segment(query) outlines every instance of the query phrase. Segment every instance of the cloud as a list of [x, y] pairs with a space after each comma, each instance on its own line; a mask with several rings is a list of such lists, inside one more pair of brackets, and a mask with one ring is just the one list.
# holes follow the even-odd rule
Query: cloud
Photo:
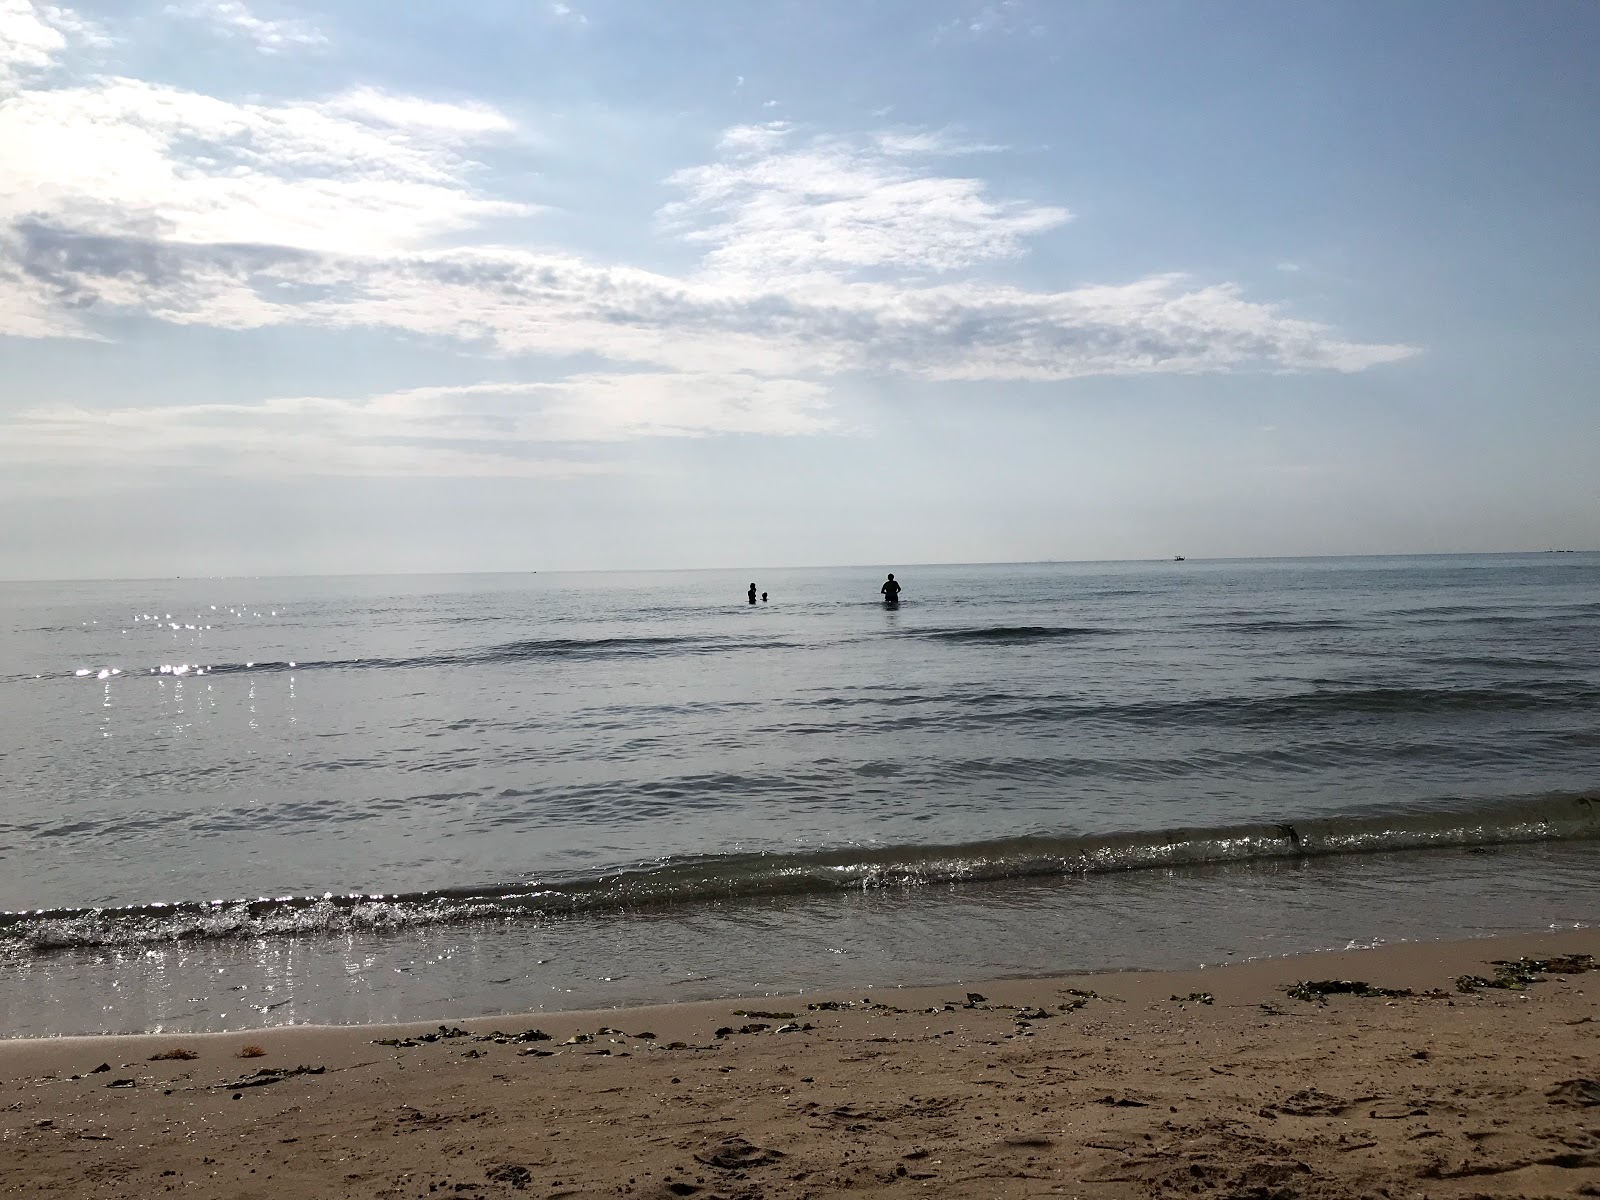
[[1010, 32], [1015, 28], [1019, 17], [1019, 7], [1018, 0], [999, 0], [998, 3], [987, 4], [978, 9], [967, 21], [968, 32], [979, 35], [1001, 32]]
[[0, 461], [38, 465], [42, 460], [83, 469], [183, 470], [269, 477], [329, 475], [550, 477], [587, 474], [610, 469], [605, 463], [561, 451], [564, 445], [630, 441], [645, 437], [701, 437], [716, 434], [790, 435], [824, 433], [834, 428], [825, 387], [740, 373], [584, 373], [556, 383], [501, 383], [412, 389], [359, 400], [308, 397], [275, 399], [255, 404], [168, 405], [98, 411], [69, 405], [26, 410], [1, 426]]
[[414, 135], [428, 134], [445, 138], [475, 138], [516, 132], [516, 126], [503, 113], [489, 105], [477, 103], [448, 103], [395, 94], [368, 87], [358, 87], [337, 95], [323, 105], [327, 112], [353, 118], [370, 126], [377, 126]]
[[997, 0], [974, 7], [966, 14], [944, 22], [935, 29], [935, 37], [941, 39], [959, 35], [976, 39], [1010, 36], [1021, 33], [1031, 36], [1040, 36], [1045, 32], [1044, 26], [1029, 18], [1020, 0]]
[[59, 79], [76, 48], [97, 33], [61, 9], [0, 0], [0, 144], [0, 336], [100, 337], [107, 316], [236, 330], [297, 326], [394, 330], [488, 354], [541, 357], [553, 365], [583, 357], [583, 372], [561, 382], [407, 393], [361, 401], [276, 401], [249, 409], [185, 406], [101, 414], [63, 410], [13, 419], [0, 440], [35, 454], [141, 449], [152, 457], [255, 470], [258, 456], [225, 447], [245, 429], [280, 462], [304, 471], [517, 473], [576, 469], [537, 448], [663, 436], [804, 435], [846, 428], [829, 401], [843, 376], [878, 375], [929, 381], [1063, 381], [1094, 375], [1252, 371], [1361, 370], [1415, 353], [1408, 345], [1355, 343], [1331, 328], [1248, 298], [1238, 286], [1165, 273], [1131, 281], [1030, 288], [997, 282], [1006, 264], [1071, 221], [1061, 206], [999, 196], [972, 168], [995, 149], [942, 131], [894, 128], [822, 136], [779, 121], [724, 131], [710, 161], [672, 174], [679, 197], [658, 214], [663, 234], [702, 251], [693, 267], [676, 275], [489, 241], [487, 223], [540, 211], [525, 200], [486, 193], [479, 159], [527, 141], [522, 129], [493, 106], [355, 87], [315, 99], [235, 101], [123, 76]]
[[509, 120], [483, 105], [456, 105], [358, 88], [323, 100], [279, 104], [230, 102], [174, 87], [126, 78], [110, 78], [75, 87], [20, 90], [0, 106], [0, 160], [6, 163], [7, 181], [0, 193], [0, 222], [47, 214], [55, 225], [96, 233], [153, 233], [175, 243], [257, 243], [299, 248], [379, 253], [418, 245], [440, 235], [472, 228], [487, 218], [530, 212], [528, 205], [481, 197], [471, 184], [472, 165], [462, 154], [464, 146], [510, 130]]
[[[282, 285], [288, 265], [308, 262], [304, 254], [283, 248], [242, 245], [180, 245], [156, 239], [80, 234], [22, 221], [0, 245], [0, 251], [9, 248], [9, 266], [30, 295], [53, 298], [55, 309], [73, 324], [64, 333], [86, 336], [92, 332], [84, 319], [92, 309], [144, 315], [175, 324], [203, 324], [215, 328], [242, 330], [291, 323], [295, 310], [274, 300], [270, 289]], [[7, 310], [0, 301], [0, 322]]]
[[48, 68], [66, 44], [66, 38], [60, 29], [46, 18], [47, 10], [41, 10], [23, 0], [0, 0], [0, 81], [6, 81], [29, 72], [36, 72]]
[[934, 289], [902, 298], [872, 346], [875, 359], [932, 380], [1014, 380], [1055, 381], [1092, 376], [1219, 372], [1233, 370], [1282, 371], [1334, 370], [1350, 373], [1415, 354], [1410, 346], [1352, 343], [1324, 324], [1287, 317], [1270, 305], [1248, 301], [1234, 284], [1195, 286], [1185, 275], [1169, 274], [1120, 285], [1089, 286], [1044, 294], [1003, 287]]
[[58, 6], [35, 3], [30, 0], [0, 0], [0, 86], [13, 84], [25, 76], [39, 74], [55, 66], [61, 55], [72, 45], [99, 45], [106, 40], [97, 26]]
[[12, 251], [23, 275], [80, 314], [101, 307], [120, 313], [148, 314], [173, 323], [245, 328], [296, 324], [389, 329], [483, 345], [503, 353], [552, 357], [591, 354], [615, 361], [684, 371], [744, 372], [777, 378], [868, 372], [937, 380], [1063, 380], [1095, 375], [1239, 370], [1357, 370], [1409, 356], [1409, 346], [1350, 343], [1325, 325], [1286, 316], [1270, 305], [1249, 301], [1234, 284], [1197, 286], [1181, 274], [1047, 292], [966, 281], [920, 287], [826, 278], [774, 286], [713, 277], [689, 279], [512, 249], [424, 252], [376, 257], [340, 256], [268, 246], [180, 245], [154, 238], [91, 236], [24, 222]]
[[22, 260], [22, 256], [12, 245], [17, 239], [0, 233], [0, 335], [32, 339], [51, 338], [94, 338], [94, 331], [80, 319], [61, 287], [45, 276], [29, 269]]
[[678, 171], [670, 178], [687, 196], [663, 210], [664, 225], [692, 242], [710, 245], [705, 271], [751, 278], [888, 267], [919, 272], [948, 272], [987, 260], [1018, 257], [1026, 238], [1062, 225], [1071, 218], [1065, 208], [991, 199], [982, 180], [938, 175], [920, 169], [920, 159], [948, 152], [939, 136], [927, 134], [881, 134], [865, 141], [823, 136], [800, 141], [789, 124], [777, 123], [732, 128], [722, 136], [719, 162]]
[[276, 54], [298, 49], [320, 49], [328, 44], [327, 37], [307, 22], [297, 19], [266, 19], [256, 16], [242, 0], [190, 0], [186, 3], [169, 5], [165, 10], [166, 14], [202, 21], [221, 36], [249, 40], [264, 54]]

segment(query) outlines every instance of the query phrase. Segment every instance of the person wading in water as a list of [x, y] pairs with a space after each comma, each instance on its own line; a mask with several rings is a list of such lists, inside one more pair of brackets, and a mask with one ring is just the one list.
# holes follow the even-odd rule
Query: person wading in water
[[898, 605], [901, 586], [895, 579], [893, 573], [889, 573], [886, 581], [880, 589], [886, 605], [893, 606]]

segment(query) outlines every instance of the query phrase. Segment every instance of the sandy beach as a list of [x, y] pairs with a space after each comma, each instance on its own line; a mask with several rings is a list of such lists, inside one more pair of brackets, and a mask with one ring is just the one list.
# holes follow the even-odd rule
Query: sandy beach
[[1304, 1198], [1600, 1195], [1600, 976], [1583, 973], [1600, 933], [1576, 930], [1547, 935], [1330, 953], [1187, 972], [1114, 974], [469, 1021], [456, 1025], [278, 1029], [247, 1033], [0, 1042], [0, 1194], [266, 1197], [788, 1197], [862, 1195]]

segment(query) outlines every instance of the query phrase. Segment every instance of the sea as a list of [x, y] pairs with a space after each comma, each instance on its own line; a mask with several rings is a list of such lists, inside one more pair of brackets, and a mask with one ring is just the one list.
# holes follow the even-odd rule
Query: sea
[[[1600, 553], [860, 567], [776, 570], [182, 579], [0, 583], [0, 1035], [21, 1036], [424, 1020], [740, 996], [843, 991], [1057, 973], [1211, 965], [1320, 949], [1589, 926], [1600, 918]], [[885, 608], [877, 589], [890, 569], [905, 586], [899, 607]]]

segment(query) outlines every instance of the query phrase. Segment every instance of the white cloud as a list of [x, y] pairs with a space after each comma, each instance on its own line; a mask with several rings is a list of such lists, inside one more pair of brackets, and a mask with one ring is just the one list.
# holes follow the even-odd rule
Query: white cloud
[[1010, 32], [1016, 28], [1019, 17], [1019, 7], [1018, 0], [999, 0], [998, 3], [985, 4], [968, 19], [968, 28], [970, 32], [980, 35], [999, 32]]
[[991, 259], [1015, 257], [1022, 252], [1024, 239], [1063, 224], [1071, 218], [1065, 208], [991, 199], [983, 180], [935, 175], [918, 169], [918, 158], [947, 152], [936, 135], [885, 134], [863, 141], [821, 136], [796, 144], [793, 128], [783, 123], [732, 128], [722, 137], [720, 162], [677, 172], [672, 179], [688, 196], [664, 210], [667, 225], [690, 240], [713, 246], [704, 263], [707, 271], [747, 278], [802, 276], [814, 272], [889, 267], [922, 272], [947, 272]]
[[1413, 355], [1411, 346], [1349, 343], [1324, 324], [1286, 317], [1273, 306], [1245, 300], [1234, 284], [1195, 287], [1184, 275], [1171, 274], [1120, 285], [1087, 286], [1054, 293], [1036, 293], [1008, 287], [948, 287], [883, 299], [881, 335], [873, 347], [874, 358], [904, 372], [938, 380], [1061, 380], [1091, 376], [1255, 370], [1280, 371], [1325, 370], [1356, 371]]
[[838, 425], [829, 410], [829, 389], [815, 382], [788, 378], [767, 378], [739, 372], [682, 372], [671, 373], [593, 374], [575, 376], [545, 389], [550, 402], [543, 414], [542, 437], [569, 440], [611, 440], [643, 437], [730, 434], [789, 436], [831, 433]]
[[964, 141], [942, 131], [910, 130], [891, 130], [878, 133], [871, 138], [872, 143], [885, 154], [894, 157], [954, 156], [962, 154], [993, 153], [1003, 151], [1006, 147]]
[[860, 370], [937, 380], [1062, 380], [1094, 375], [1241, 370], [1357, 370], [1412, 354], [1410, 347], [1351, 343], [1323, 325], [1286, 316], [1272, 306], [1249, 301], [1232, 285], [1197, 286], [1177, 275], [1049, 292], [967, 282], [915, 287], [877, 282], [825, 280], [777, 288], [670, 276], [515, 250], [418, 253], [371, 258], [241, 247], [182, 246], [127, 238], [93, 238], [24, 224], [16, 251], [29, 277], [46, 283], [77, 308], [153, 313], [176, 324], [366, 326], [471, 342], [509, 353], [560, 356], [583, 353], [682, 372], [746, 372], [769, 377], [824, 377]]
[[83, 469], [117, 466], [278, 477], [316, 475], [401, 476], [570, 476], [609, 469], [601, 464], [561, 451], [564, 444], [627, 441], [645, 437], [738, 434], [791, 435], [831, 431], [826, 389], [811, 382], [736, 374], [591, 373], [552, 383], [475, 385], [413, 389], [360, 400], [309, 397], [276, 399], [256, 404], [169, 405], [96, 411], [70, 405], [27, 410], [0, 426], [0, 461], [34, 465], [47, 461]]
[[275, 54], [297, 49], [316, 49], [324, 47], [328, 41], [326, 36], [306, 21], [292, 18], [268, 19], [257, 16], [242, 0], [190, 0], [186, 3], [169, 5], [165, 11], [169, 15], [201, 20], [222, 36], [240, 38], [250, 41], [263, 53]]
[[58, 53], [65, 48], [66, 38], [58, 28], [45, 19], [42, 12], [26, 0], [0, 0], [0, 80], [49, 67]]
[[413, 134], [429, 132], [439, 136], [468, 138], [514, 132], [516, 127], [505, 114], [487, 104], [441, 102], [395, 94], [368, 87], [350, 89], [326, 102], [324, 108], [329, 112]]
[[198, 454], [234, 470], [256, 469], [254, 452], [226, 450], [244, 431], [297, 471], [535, 473], [576, 468], [539, 447], [656, 436], [795, 435], [840, 429], [827, 400], [839, 375], [871, 372], [934, 381], [1068, 380], [1090, 375], [1255, 370], [1359, 370], [1414, 353], [1404, 345], [1364, 344], [1246, 297], [1239, 288], [1167, 274], [1121, 283], [1030, 289], [979, 279], [1070, 219], [1063, 207], [995, 196], [984, 178], [942, 172], [940, 162], [995, 150], [945, 133], [891, 128], [853, 136], [809, 136], [783, 121], [731, 128], [721, 138], [714, 161], [671, 176], [684, 197], [661, 212], [663, 229], [705, 250], [697, 268], [679, 276], [484, 242], [486, 221], [537, 211], [530, 204], [483, 193], [475, 159], [523, 133], [494, 107], [355, 87], [317, 100], [238, 102], [131, 78], [55, 78], [92, 30], [61, 9], [0, 0], [0, 63], [0, 163], [0, 336], [96, 337], [103, 313], [238, 330], [290, 325], [397, 330], [504, 354], [596, 358], [615, 365], [558, 383], [403, 393], [367, 401], [295, 400], [256, 406], [33, 413], [3, 429], [11, 451], [128, 446], [161, 461]]
[[14, 83], [22, 77], [48, 71], [71, 44], [91, 45], [102, 44], [105, 39], [96, 26], [69, 11], [54, 5], [36, 3], [31, 0], [0, 0], [0, 86]]
[[0, 106], [0, 160], [8, 164], [0, 189], [0, 221], [44, 214], [60, 226], [96, 233], [144, 233], [186, 243], [244, 243], [376, 253], [422, 244], [441, 234], [467, 229], [489, 217], [528, 212], [528, 206], [480, 197], [470, 184], [471, 167], [460, 151], [465, 143], [510, 129], [505, 117], [481, 105], [453, 105], [361, 89], [320, 101], [279, 104], [229, 102], [178, 88], [124, 78], [110, 78], [82, 86], [20, 91]]
[[977, 39], [1018, 35], [1039, 36], [1045, 32], [1044, 26], [1029, 17], [1021, 0], [997, 0], [975, 6], [967, 13], [944, 22], [936, 28], [934, 36], [939, 39], [961, 36]]

